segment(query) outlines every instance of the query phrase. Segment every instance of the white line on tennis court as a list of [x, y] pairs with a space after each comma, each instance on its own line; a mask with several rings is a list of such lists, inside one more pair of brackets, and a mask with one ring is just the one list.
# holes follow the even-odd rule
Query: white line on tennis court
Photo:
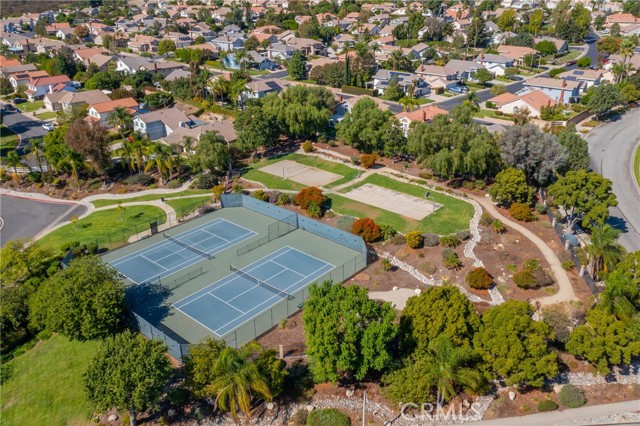
[[222, 299], [214, 294], [210, 293], [206, 293], [209, 295], [215, 298], [229, 306], [235, 310], [239, 312], [244, 315], [245, 313], [245, 312], [237, 308], [226, 301]]

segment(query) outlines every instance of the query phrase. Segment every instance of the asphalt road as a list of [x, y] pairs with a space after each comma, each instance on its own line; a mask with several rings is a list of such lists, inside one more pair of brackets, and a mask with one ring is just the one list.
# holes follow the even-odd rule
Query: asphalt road
[[[3, 119], [3, 124], [15, 132], [20, 136], [20, 145], [21, 147], [28, 143], [28, 140], [34, 138], [41, 138], [48, 133], [42, 127], [44, 122], [36, 118], [30, 113], [22, 113], [2, 111]], [[17, 108], [21, 108], [19, 104]]]
[[633, 150], [640, 141], [640, 109], [635, 108], [617, 120], [594, 129], [586, 138], [588, 143], [591, 160], [591, 168], [613, 181], [613, 190], [618, 200], [618, 206], [610, 209], [610, 224], [623, 232], [618, 241], [630, 251], [640, 250], [640, 192], [635, 185], [632, 167], [633, 163]]
[[8, 241], [18, 239], [29, 238], [34, 236], [49, 226], [57, 223], [66, 221], [73, 215], [80, 215], [86, 211], [86, 207], [73, 203], [58, 203], [38, 201], [4, 195], [0, 196], [0, 222], [2, 226], [0, 229], [0, 246], [4, 246]]

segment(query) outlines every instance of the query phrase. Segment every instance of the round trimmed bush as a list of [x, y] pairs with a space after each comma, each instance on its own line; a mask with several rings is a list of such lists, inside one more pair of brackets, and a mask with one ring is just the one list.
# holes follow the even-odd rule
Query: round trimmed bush
[[294, 199], [294, 203], [304, 210], [308, 210], [312, 203], [316, 205], [321, 208], [324, 204], [326, 200], [326, 197], [319, 188], [315, 187], [308, 187], [303, 189], [296, 195]]
[[319, 409], [310, 412], [307, 417], [307, 426], [350, 426], [351, 422], [348, 415], [338, 410], [327, 408], [325, 409]]
[[322, 207], [316, 203], [315, 202], [311, 202], [308, 206], [307, 210], [307, 214], [310, 218], [317, 219], [321, 218], [323, 214]]
[[423, 237], [421, 232], [417, 230], [415, 231], [411, 231], [406, 234], [405, 237], [406, 242], [409, 247], [414, 249], [419, 248], [423, 245]]
[[539, 412], [545, 412], [557, 410], [558, 406], [553, 400], [545, 400], [540, 402], [539, 401], [537, 408]]
[[198, 189], [210, 189], [218, 184], [218, 178], [210, 174], [201, 174], [196, 176], [193, 180], [191, 187]]
[[302, 144], [302, 148], [305, 153], [310, 153], [314, 151], [314, 148], [311, 141], [306, 141]]
[[443, 247], [451, 248], [455, 248], [459, 246], [461, 242], [457, 235], [453, 234], [450, 235], [441, 237], [439, 241], [439, 245]]
[[519, 203], [514, 203], [510, 206], [509, 211], [513, 218], [519, 221], [529, 222], [535, 220], [535, 216], [533, 215], [529, 206], [525, 204]]
[[[128, 177], [123, 181], [127, 184], [138, 184], [143, 186], [147, 186], [155, 183], [155, 179], [151, 176], [147, 174], [143, 173], [138, 173]], [[194, 186], [197, 179], [197, 176], [194, 180]], [[210, 187], [205, 188], [200, 189], [209, 189]], [[202, 176], [207, 176], [205, 175], [199, 175]]]
[[370, 168], [374, 165], [377, 158], [376, 154], [365, 154], [360, 157], [360, 163], [365, 169], [369, 169]]
[[439, 245], [440, 240], [440, 236], [436, 234], [424, 234], [423, 237], [423, 243], [425, 247], [434, 247]]
[[565, 406], [569, 408], [578, 408], [583, 406], [587, 402], [583, 392], [576, 386], [569, 384], [563, 386], [558, 396], [561, 403]]
[[529, 270], [523, 270], [514, 274], [513, 279], [515, 283], [519, 288], [526, 289], [533, 289], [538, 287], [537, 281], [533, 273]]
[[262, 201], [268, 201], [269, 197], [269, 195], [263, 190], [260, 189], [252, 192], [252, 197]]
[[276, 202], [277, 205], [286, 205], [291, 203], [291, 197], [287, 194], [281, 193], [283, 194], [280, 194]]
[[492, 286], [493, 281], [490, 275], [485, 268], [479, 267], [472, 270], [467, 274], [466, 279], [467, 284], [471, 287], [475, 289], [488, 289]]

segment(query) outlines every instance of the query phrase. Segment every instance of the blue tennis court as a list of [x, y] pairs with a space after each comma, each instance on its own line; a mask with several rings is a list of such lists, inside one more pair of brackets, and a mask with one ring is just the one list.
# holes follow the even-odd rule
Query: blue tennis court
[[256, 235], [256, 232], [223, 219], [219, 218], [171, 237], [173, 239], [167, 239], [110, 262], [108, 263], [130, 280], [138, 284], [148, 283], [181, 270], [205, 258], [203, 255], [211, 256]]
[[221, 337], [291, 295], [295, 293], [334, 268], [334, 266], [303, 252], [287, 246], [241, 269], [241, 272], [233, 272], [228, 276], [177, 302], [173, 306], [217, 335]]

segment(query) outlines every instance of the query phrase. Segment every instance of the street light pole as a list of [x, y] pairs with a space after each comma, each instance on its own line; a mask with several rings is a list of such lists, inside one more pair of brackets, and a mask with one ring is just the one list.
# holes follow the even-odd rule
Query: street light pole
[[[434, 198], [431, 198], [433, 205], [433, 210], [431, 211], [435, 212], [436, 207], [436, 203]], [[430, 191], [427, 191], [425, 194], [425, 198], [428, 199], [430, 198]]]

